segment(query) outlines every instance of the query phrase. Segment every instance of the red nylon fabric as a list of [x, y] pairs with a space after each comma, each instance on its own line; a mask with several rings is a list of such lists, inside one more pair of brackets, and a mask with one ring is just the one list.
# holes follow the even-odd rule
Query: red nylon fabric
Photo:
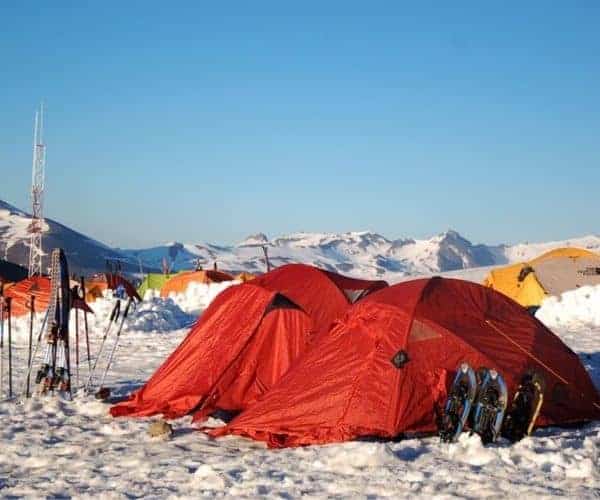
[[267, 313], [258, 326], [251, 342], [247, 343], [238, 357], [227, 369], [212, 389], [206, 405], [194, 414], [193, 421], [202, 421], [217, 408], [230, 411], [238, 411], [245, 408], [274, 385], [288, 370], [295, 359], [308, 348], [312, 337], [312, 320], [300, 309], [281, 308], [283, 309], [274, 309]]
[[[185, 340], [141, 389], [132, 395], [130, 400], [116, 405], [110, 410], [113, 416], [146, 416], [161, 413], [168, 418], [175, 418], [192, 412], [195, 420], [202, 420], [216, 409], [241, 410], [274, 385], [308, 346], [318, 332], [324, 332], [335, 319], [342, 316], [350, 305], [347, 298], [325, 272], [309, 266], [288, 264], [250, 282], [228, 288], [214, 300], [190, 332]], [[368, 289], [374, 282], [347, 279]], [[273, 302], [277, 294], [292, 302]]]
[[133, 394], [130, 400], [113, 406], [110, 411], [113, 416], [147, 416], [161, 413], [167, 418], [177, 418], [185, 415], [204, 402], [229, 366], [243, 349], [260, 323], [263, 314], [268, 304], [272, 301], [274, 294], [250, 285], [241, 285], [227, 288], [216, 298], [191, 330], [186, 338], [140, 390]]
[[289, 264], [277, 268], [253, 280], [252, 284], [280, 293], [302, 308], [313, 320], [319, 330], [328, 328], [332, 322], [344, 315], [350, 302], [344, 293], [344, 289], [359, 290], [365, 290], [363, 296], [388, 285], [383, 281], [373, 281], [350, 278], [316, 268], [312, 266], [301, 264]]
[[[476, 284], [457, 280], [434, 278], [402, 283], [373, 294], [350, 309], [343, 321], [338, 322], [327, 335], [320, 336], [312, 347], [268, 393], [224, 427], [210, 432], [214, 436], [236, 434], [267, 442], [270, 447], [296, 446], [344, 441], [363, 436], [394, 437], [403, 433], [436, 431], [436, 413], [442, 406], [457, 366], [464, 360], [476, 368], [483, 366], [499, 369], [506, 380], [511, 398], [524, 371], [532, 367], [546, 378], [546, 390], [539, 425], [563, 424], [600, 419], [600, 397], [589, 376], [576, 355], [549, 330], [517, 304], [499, 293]], [[408, 354], [409, 361], [398, 370], [390, 360], [401, 349]]]

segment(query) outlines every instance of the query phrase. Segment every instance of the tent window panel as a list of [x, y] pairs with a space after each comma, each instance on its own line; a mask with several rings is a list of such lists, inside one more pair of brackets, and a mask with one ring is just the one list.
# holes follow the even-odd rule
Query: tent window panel
[[426, 323], [415, 318], [413, 321], [411, 329], [408, 338], [408, 343], [413, 343], [433, 339], [441, 338], [443, 336], [441, 334]]

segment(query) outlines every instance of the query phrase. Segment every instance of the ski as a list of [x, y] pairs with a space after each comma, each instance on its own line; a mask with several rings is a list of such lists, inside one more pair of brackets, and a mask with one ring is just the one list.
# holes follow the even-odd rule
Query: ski
[[458, 369], [456, 375], [450, 388], [444, 409], [440, 420], [439, 431], [440, 438], [444, 442], [454, 442], [461, 433], [469, 415], [476, 395], [477, 385], [475, 373], [468, 363], [462, 363]]
[[506, 383], [501, 375], [496, 370], [483, 367], [477, 371], [477, 378], [478, 386], [476, 399], [473, 406], [472, 423], [472, 431], [480, 436], [484, 444], [495, 442], [500, 433], [508, 399]]
[[46, 329], [46, 347], [43, 364], [36, 376], [36, 382], [40, 395], [56, 389], [61, 393], [72, 397], [71, 390], [69, 346], [69, 319], [71, 304], [71, 293], [69, 285], [69, 277], [67, 261], [62, 249], [54, 249], [51, 256], [51, 290]]
[[513, 442], [519, 441], [526, 436], [530, 435], [538, 417], [544, 400], [545, 382], [544, 378], [536, 372], [532, 371], [528, 371], [523, 376], [518, 387], [504, 421], [502, 429], [502, 436]]
[[3, 291], [3, 284], [0, 284], [0, 295], [0, 399], [3, 393], [4, 387], [4, 328], [5, 312], [6, 308], [5, 303], [5, 299]]

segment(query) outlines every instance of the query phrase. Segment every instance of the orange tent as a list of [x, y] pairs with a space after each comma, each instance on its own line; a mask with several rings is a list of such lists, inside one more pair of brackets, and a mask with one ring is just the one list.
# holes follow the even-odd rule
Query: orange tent
[[247, 282], [256, 278], [256, 276], [250, 273], [246, 272], [241, 272], [235, 276], [235, 280], [243, 282]]
[[203, 283], [203, 284], [224, 282], [225, 281], [233, 281], [234, 277], [227, 273], [211, 270], [204, 270], [202, 271], [193, 271], [180, 273], [174, 276], [165, 283], [161, 289], [160, 294], [161, 297], [168, 297], [170, 293], [181, 293], [185, 292], [190, 283]]
[[[35, 296], [34, 303], [34, 311], [37, 313], [46, 311], [48, 307], [50, 300], [51, 282], [49, 277], [45, 276], [35, 276], [21, 281], [13, 285], [7, 290], [5, 290], [5, 296], [12, 299], [11, 304], [11, 314], [14, 316], [22, 316], [30, 313], [31, 296]], [[72, 302], [72, 307], [94, 313], [83, 300], [77, 299]], [[70, 282], [71, 287], [77, 283]]]
[[12, 298], [11, 311], [13, 316], [21, 316], [29, 313], [31, 296], [35, 296], [34, 303], [35, 312], [43, 312], [48, 308], [50, 293], [50, 278], [43, 276], [35, 276], [21, 281], [13, 285], [7, 290], [5, 290], [5, 296]]

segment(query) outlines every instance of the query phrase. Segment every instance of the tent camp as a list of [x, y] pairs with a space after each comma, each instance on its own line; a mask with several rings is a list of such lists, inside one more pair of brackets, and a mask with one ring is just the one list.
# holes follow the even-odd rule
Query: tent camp
[[0, 283], [11, 283], [20, 281], [28, 277], [28, 270], [21, 266], [5, 260], [0, 259]]
[[560, 248], [546, 253], [528, 262], [520, 263], [490, 271], [483, 284], [506, 295], [527, 308], [540, 306], [545, 297], [559, 295], [566, 291], [588, 285], [600, 285], [600, 255], [594, 253], [587, 250], [575, 248]]
[[182, 272], [177, 274], [164, 283], [160, 292], [160, 296], [166, 298], [172, 293], [176, 294], [185, 292], [188, 286], [192, 283], [201, 283], [205, 284], [212, 283], [217, 283], [227, 281], [233, 281], [234, 277], [225, 272], [210, 270], [204, 270], [200, 271], [194, 271]]
[[352, 302], [375, 290], [387, 286], [386, 282], [355, 280], [302, 264], [290, 264], [278, 268], [249, 282], [226, 288], [208, 307], [183, 342], [140, 390], [133, 394], [130, 400], [114, 406], [111, 410], [113, 416], [145, 416], [162, 413], [167, 419], [194, 413], [194, 420], [201, 420], [217, 409], [232, 411], [241, 410], [271, 387], [288, 369], [293, 362], [320, 332], [326, 332], [333, 321], [342, 316]]
[[137, 289], [138, 294], [143, 298], [148, 290], [155, 290], [160, 291], [164, 284], [179, 273], [170, 274], [156, 273], [148, 273], [145, 277], [140, 285]]
[[350, 308], [346, 316], [316, 342], [272, 389], [227, 425], [211, 432], [213, 436], [236, 434], [267, 442], [273, 448], [345, 441], [363, 436], [396, 437], [404, 433], [437, 431], [436, 419], [447, 397], [447, 391], [459, 363], [466, 362], [476, 368], [482, 366], [498, 369], [505, 377], [511, 397], [523, 373], [532, 367], [546, 379], [546, 390], [538, 425], [563, 424], [600, 418], [600, 397], [576, 354], [541, 323], [514, 302], [489, 288], [465, 281], [439, 278], [431, 278], [402, 283], [379, 291]]

